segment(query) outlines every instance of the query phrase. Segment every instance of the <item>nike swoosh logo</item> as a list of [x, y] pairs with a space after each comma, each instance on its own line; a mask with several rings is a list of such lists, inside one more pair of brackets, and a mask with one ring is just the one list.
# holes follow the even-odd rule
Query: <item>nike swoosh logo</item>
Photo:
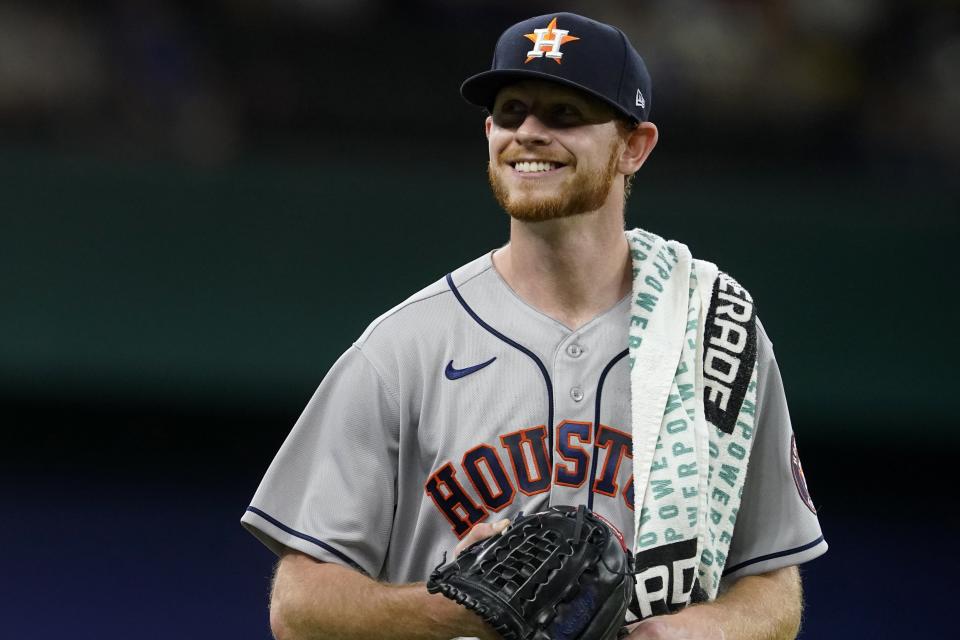
[[445, 369], [445, 375], [448, 380], [456, 380], [464, 377], [482, 369], [495, 361], [497, 357], [493, 357], [488, 361], [475, 365], [461, 369], [456, 369], [453, 365], [453, 359], [448, 363]]

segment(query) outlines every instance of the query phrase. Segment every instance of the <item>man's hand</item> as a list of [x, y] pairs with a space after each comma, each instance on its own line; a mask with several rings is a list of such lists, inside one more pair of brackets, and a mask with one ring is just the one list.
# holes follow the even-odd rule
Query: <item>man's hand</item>
[[[456, 558], [435, 569], [427, 582], [428, 592], [441, 594], [475, 612], [506, 638], [575, 637], [585, 640], [611, 640], [622, 627], [635, 582], [631, 557], [623, 542], [606, 521], [585, 506], [557, 505], [517, 518], [507, 529], [503, 521], [476, 531]], [[544, 553], [527, 553], [531, 549]]]
[[362, 640], [370, 638], [405, 640], [447, 640], [453, 637], [475, 637], [484, 640], [499, 640], [500, 636], [477, 615], [443, 596], [428, 594], [423, 584], [395, 585], [379, 583], [353, 569], [336, 564], [319, 562], [314, 558], [289, 549], [278, 564], [271, 598], [270, 621], [274, 637], [280, 640]]
[[763, 574], [743, 577], [735, 582], [714, 601], [688, 607], [675, 614], [653, 617], [630, 627], [629, 640], [790, 640], [796, 638], [799, 628], [802, 605], [802, 593], [797, 567], [786, 567]]
[[463, 550], [475, 543], [503, 532], [510, 523], [510, 519], [504, 519], [492, 524], [484, 523], [480, 523], [474, 526], [468, 533], [456, 546], [454, 550], [454, 555], [458, 557]]

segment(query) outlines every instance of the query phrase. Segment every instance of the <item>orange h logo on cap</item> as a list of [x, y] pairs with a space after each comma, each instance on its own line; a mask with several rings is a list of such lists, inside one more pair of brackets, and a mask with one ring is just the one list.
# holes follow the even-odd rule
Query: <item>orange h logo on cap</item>
[[534, 43], [533, 49], [527, 53], [526, 64], [535, 58], [547, 57], [560, 64], [563, 54], [560, 50], [560, 46], [568, 42], [579, 40], [576, 36], [569, 35], [569, 31], [555, 28], [558, 20], [554, 17], [546, 28], [535, 29], [533, 33], [524, 35]]

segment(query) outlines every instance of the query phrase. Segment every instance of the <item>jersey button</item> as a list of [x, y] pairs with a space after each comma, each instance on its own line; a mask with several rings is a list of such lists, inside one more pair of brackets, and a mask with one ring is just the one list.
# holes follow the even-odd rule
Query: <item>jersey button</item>
[[567, 353], [570, 357], [577, 358], [583, 353], [583, 349], [577, 343], [572, 343], [566, 349]]
[[584, 394], [583, 390], [579, 387], [573, 387], [570, 392], [571, 397], [575, 402], [579, 402], [583, 400]]

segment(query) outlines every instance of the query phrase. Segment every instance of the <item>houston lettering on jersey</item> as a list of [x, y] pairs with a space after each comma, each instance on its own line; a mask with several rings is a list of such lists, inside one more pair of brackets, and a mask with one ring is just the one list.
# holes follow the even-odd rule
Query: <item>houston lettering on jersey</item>
[[500, 435], [499, 446], [480, 444], [465, 452], [458, 464], [448, 461], [429, 476], [424, 488], [437, 508], [450, 524], [455, 535], [460, 539], [476, 524], [487, 518], [490, 512], [498, 512], [513, 503], [518, 493], [530, 496], [548, 492], [553, 484], [576, 488], [583, 486], [589, 479], [592, 461], [591, 450], [599, 457], [592, 492], [616, 499], [618, 495], [632, 511], [634, 502], [632, 477], [623, 487], [619, 481], [620, 468], [625, 458], [632, 459], [632, 437], [627, 432], [601, 424], [596, 431], [596, 446], [592, 446], [594, 432], [593, 423], [564, 420], [556, 428], [555, 438], [557, 461], [552, 465], [553, 456], [548, 450], [548, 433], [544, 424]]

